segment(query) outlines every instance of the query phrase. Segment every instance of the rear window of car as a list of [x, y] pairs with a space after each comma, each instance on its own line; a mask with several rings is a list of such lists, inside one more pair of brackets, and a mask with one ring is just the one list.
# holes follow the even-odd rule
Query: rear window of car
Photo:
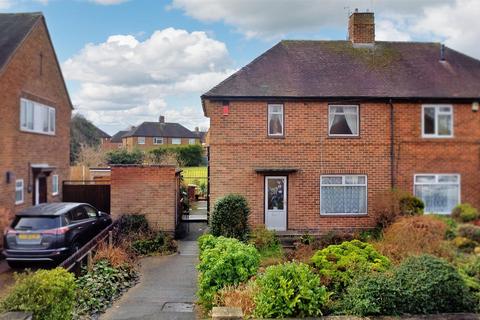
[[16, 217], [13, 223], [12, 228], [16, 230], [45, 230], [58, 228], [61, 226], [60, 217], [58, 216], [43, 216], [39, 217]]

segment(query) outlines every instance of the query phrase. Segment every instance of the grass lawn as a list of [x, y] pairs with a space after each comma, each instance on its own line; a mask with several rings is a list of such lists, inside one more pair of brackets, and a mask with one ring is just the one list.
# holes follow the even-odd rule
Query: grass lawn
[[182, 170], [182, 174], [185, 184], [191, 184], [200, 185], [202, 182], [205, 183], [207, 182], [207, 167], [205, 166], [203, 167], [187, 167], [181, 168]]

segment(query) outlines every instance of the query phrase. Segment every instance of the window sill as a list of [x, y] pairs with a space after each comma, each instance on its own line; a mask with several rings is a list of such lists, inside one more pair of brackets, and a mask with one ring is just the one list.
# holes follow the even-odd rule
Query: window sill
[[22, 202], [15, 202], [15, 205], [19, 205], [24, 204], [24, 201], [20, 201]]
[[55, 132], [53, 133], [42, 132], [38, 131], [30, 130], [22, 128], [20, 128], [20, 131], [25, 133], [29, 133], [41, 135], [48, 136], [55, 136], [56, 134]]
[[437, 136], [431, 135], [433, 136], [427, 135], [422, 135], [421, 138], [424, 139], [452, 139], [454, 138], [453, 134], [452, 136]]
[[50, 194], [53, 196], [57, 196], [60, 194], [57, 192], [55, 193]]
[[361, 213], [357, 214], [351, 213], [347, 213], [343, 214], [339, 213], [334, 213], [330, 214], [326, 213], [322, 213], [321, 212], [320, 217], [326, 217], [324, 218], [331, 217], [365, 217], [369, 215], [366, 213]]
[[328, 139], [359, 139], [362, 137], [359, 135], [328, 135]]

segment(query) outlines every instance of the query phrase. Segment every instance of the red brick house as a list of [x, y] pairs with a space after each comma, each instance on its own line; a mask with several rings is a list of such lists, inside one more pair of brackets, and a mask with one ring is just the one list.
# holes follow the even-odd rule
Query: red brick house
[[72, 106], [46, 24], [45, 19], [41, 13], [19, 13], [17, 14], [0, 14], [0, 111], [2, 122], [0, 129], [0, 227], [1, 230], [18, 210], [43, 202], [61, 201], [61, 191], [62, 180], [68, 179], [69, 164], [70, 123]]
[[210, 154], [210, 197], [212, 202], [229, 193], [238, 193], [247, 197], [252, 210], [251, 224], [264, 224], [271, 229], [293, 232], [308, 230], [321, 233], [334, 229], [347, 229], [373, 227], [375, 201], [393, 187], [405, 190], [423, 199], [427, 212], [448, 214], [457, 203], [468, 202], [480, 208], [480, 115], [478, 111], [480, 98], [480, 61], [437, 43], [375, 41], [374, 14], [354, 12], [349, 19], [349, 39], [345, 41], [282, 41], [202, 96], [204, 115], [210, 118], [209, 142]]

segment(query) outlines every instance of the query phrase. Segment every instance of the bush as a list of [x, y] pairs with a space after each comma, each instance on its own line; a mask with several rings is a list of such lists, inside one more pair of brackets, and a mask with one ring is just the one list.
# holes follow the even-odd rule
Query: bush
[[264, 274], [260, 275], [257, 281], [259, 289], [254, 299], [256, 305], [254, 314], [259, 317], [267, 318], [302, 317], [317, 316], [322, 314], [322, 311], [330, 298], [325, 287], [320, 285], [320, 278], [312, 271], [308, 265], [301, 263], [290, 262], [279, 265], [271, 266], [267, 268]]
[[135, 253], [139, 255], [149, 255], [158, 253], [167, 254], [172, 253], [176, 251], [176, 245], [174, 241], [171, 236], [162, 232], [159, 232], [146, 238], [137, 240], [132, 243], [132, 248]]
[[263, 225], [261, 226], [255, 227], [250, 235], [250, 243], [254, 245], [259, 252], [261, 257], [261, 265], [265, 266], [277, 263], [282, 261], [284, 256], [283, 249], [280, 244], [278, 239], [274, 231], [268, 230]]
[[371, 272], [375, 271], [382, 272], [388, 269], [390, 265], [389, 259], [377, 252], [372, 245], [357, 240], [353, 240], [349, 242], [344, 242], [338, 245], [331, 245], [323, 249], [316, 252], [311, 261], [322, 278], [322, 282], [327, 284], [327, 286], [339, 294], [349, 285], [351, 281], [357, 274], [365, 272]]
[[115, 268], [127, 265], [133, 268], [134, 262], [133, 257], [129, 255], [125, 248], [118, 246], [111, 246], [106, 244], [102, 242], [99, 246], [97, 251], [95, 252], [94, 259], [94, 263], [101, 260], [107, 260]]
[[458, 232], [459, 236], [467, 238], [473, 241], [480, 242], [480, 227], [478, 226], [473, 225], [469, 224], [463, 224], [465, 225], [460, 225], [458, 228]]
[[401, 262], [405, 257], [426, 253], [446, 257], [450, 255], [447, 245], [444, 240], [447, 228], [447, 226], [443, 221], [431, 216], [414, 216], [412, 217], [403, 217], [389, 227], [384, 231], [383, 240], [377, 243], [376, 246], [380, 252], [396, 262]]
[[107, 153], [107, 158], [106, 160], [108, 164], [142, 164], [144, 160], [144, 154], [141, 150], [136, 149], [130, 152], [124, 149], [120, 149], [122, 150], [118, 150], [112, 151]]
[[406, 195], [402, 197], [399, 199], [400, 215], [405, 216], [409, 216], [422, 215], [424, 210], [425, 205], [424, 204], [422, 200], [414, 196], [410, 195]]
[[161, 164], [164, 160], [168, 154], [168, 150], [169, 149], [160, 147], [161, 148], [157, 148], [149, 150], [149, 155], [152, 162], [156, 164]]
[[180, 166], [189, 167], [195, 167], [203, 165], [203, 149], [201, 145], [195, 144], [196, 145], [178, 146], [171, 149], [175, 155], [178, 162]]
[[357, 279], [347, 290], [343, 300], [340, 304], [341, 308], [340, 312], [363, 316], [381, 314], [385, 315], [398, 314], [425, 314], [472, 311], [472, 297], [464, 281], [455, 268], [443, 260], [432, 256], [424, 255], [408, 258], [390, 274], [366, 275]]
[[473, 296], [476, 301], [476, 312], [480, 312], [480, 256], [468, 256], [457, 260], [457, 267], [459, 272]]
[[128, 215], [122, 215], [118, 220], [116, 226], [119, 231], [124, 235], [136, 234], [136, 235], [145, 233], [150, 232], [150, 228], [147, 220], [145, 215], [137, 214], [132, 214]]
[[255, 281], [249, 281], [245, 284], [241, 284], [237, 286], [228, 286], [220, 290], [217, 295], [215, 300], [215, 304], [219, 306], [233, 307], [237, 307], [242, 309], [244, 316], [248, 318], [252, 316], [255, 308], [254, 296], [258, 293], [258, 287]]
[[87, 315], [95, 314], [103, 311], [110, 306], [113, 301], [117, 298], [125, 291], [136, 283], [138, 276], [134, 269], [127, 265], [117, 267], [113, 267], [108, 260], [98, 260], [93, 266], [91, 270], [89, 270], [77, 279], [78, 292], [77, 311], [78, 314]]
[[214, 236], [221, 236], [235, 238], [244, 241], [248, 240], [247, 239], [249, 229], [248, 224], [248, 219], [250, 211], [247, 201], [244, 197], [240, 195], [230, 194], [218, 200], [215, 205], [211, 221], [211, 231]]
[[199, 245], [201, 251], [199, 256], [200, 262], [197, 267], [199, 274], [198, 292], [199, 302], [208, 310], [212, 307], [215, 295], [219, 290], [228, 285], [237, 285], [247, 280], [257, 272], [259, 264], [259, 252], [251, 245], [245, 244], [235, 239], [222, 237], [215, 238], [211, 236], [204, 236], [200, 238]]
[[455, 207], [452, 212], [452, 217], [458, 221], [463, 222], [468, 222], [476, 220], [480, 218], [478, 210], [471, 205], [467, 203], [463, 203], [465, 204], [460, 204]]
[[72, 319], [75, 300], [75, 292], [76, 288], [74, 275], [61, 268], [57, 268], [52, 270], [40, 270], [33, 273], [17, 274], [15, 284], [11, 292], [0, 304], [0, 311], [19, 311], [32, 312], [35, 319], [55, 320]]
[[458, 236], [452, 240], [452, 244], [457, 248], [462, 251], [467, 252], [472, 252], [478, 244], [478, 243], [467, 238]]

